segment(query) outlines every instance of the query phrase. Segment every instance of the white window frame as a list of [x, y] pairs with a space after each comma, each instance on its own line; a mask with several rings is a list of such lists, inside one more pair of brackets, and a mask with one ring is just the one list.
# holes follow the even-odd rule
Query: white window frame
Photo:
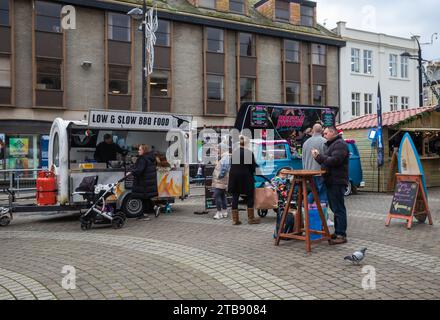
[[352, 116], [359, 117], [360, 115], [360, 98], [361, 94], [357, 92], [353, 92], [352, 95]]
[[364, 73], [367, 74], [371, 75], [373, 72], [373, 51], [371, 50], [364, 50], [363, 53], [363, 59], [364, 69]]
[[390, 96], [390, 111], [397, 111], [398, 109], [398, 96]]
[[409, 68], [409, 58], [407, 57], [401, 57], [401, 77], [405, 79], [408, 79], [409, 77], [409, 72], [408, 74]]
[[356, 73], [360, 73], [360, 49], [356, 48], [351, 48], [351, 72]]
[[373, 114], [373, 94], [367, 94], [369, 93], [365, 94], [364, 95], [364, 114]]
[[401, 97], [401, 108], [402, 110], [406, 110], [409, 109], [409, 97]]
[[390, 54], [389, 57], [389, 71], [390, 77], [397, 77], [398, 75], [397, 68], [397, 64], [398, 56], [395, 54]]

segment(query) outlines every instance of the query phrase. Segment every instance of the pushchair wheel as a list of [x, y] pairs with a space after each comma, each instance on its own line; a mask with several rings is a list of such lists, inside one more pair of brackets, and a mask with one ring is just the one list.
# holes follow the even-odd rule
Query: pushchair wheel
[[263, 209], [259, 209], [257, 212], [260, 217], [266, 217], [268, 213], [268, 210]]
[[159, 215], [161, 214], [161, 208], [159, 206], [155, 206], [154, 209], [154, 213], [156, 218], [160, 216]]
[[86, 230], [87, 230], [91, 229], [92, 225], [92, 222], [90, 221], [83, 221], [85, 222], [81, 222], [81, 229], [85, 231]]
[[113, 217], [112, 223], [112, 227], [115, 229], [119, 229], [123, 227], [125, 223], [125, 221], [124, 217], [118, 215], [118, 216]]
[[0, 226], [8, 226], [10, 224], [11, 220], [9, 216], [4, 216], [0, 218]]

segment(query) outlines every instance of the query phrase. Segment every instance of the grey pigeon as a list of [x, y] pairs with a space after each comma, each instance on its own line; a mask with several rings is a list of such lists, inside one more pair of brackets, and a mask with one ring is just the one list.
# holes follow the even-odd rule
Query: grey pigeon
[[367, 249], [368, 248], [363, 248], [363, 249], [356, 251], [351, 255], [345, 257], [344, 260], [348, 260], [352, 262], [354, 264], [358, 264], [363, 260], [365, 256], [365, 252]]

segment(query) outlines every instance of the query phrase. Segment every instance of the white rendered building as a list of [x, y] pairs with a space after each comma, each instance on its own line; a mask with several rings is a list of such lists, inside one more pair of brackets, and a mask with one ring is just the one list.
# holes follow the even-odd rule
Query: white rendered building
[[340, 49], [340, 122], [342, 123], [366, 114], [376, 113], [377, 107], [377, 88], [380, 81], [383, 112], [419, 107], [418, 61], [400, 55], [405, 52], [418, 56], [418, 46], [415, 38], [403, 38], [347, 28], [345, 22], [338, 22], [334, 31], [346, 41], [346, 46]]

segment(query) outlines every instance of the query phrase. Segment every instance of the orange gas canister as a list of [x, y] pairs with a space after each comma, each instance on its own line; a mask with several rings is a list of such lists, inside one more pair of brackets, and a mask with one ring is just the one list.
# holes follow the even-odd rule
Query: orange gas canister
[[37, 205], [55, 205], [57, 202], [57, 188], [56, 177], [54, 173], [50, 171], [40, 171], [37, 178], [36, 182], [37, 196]]

